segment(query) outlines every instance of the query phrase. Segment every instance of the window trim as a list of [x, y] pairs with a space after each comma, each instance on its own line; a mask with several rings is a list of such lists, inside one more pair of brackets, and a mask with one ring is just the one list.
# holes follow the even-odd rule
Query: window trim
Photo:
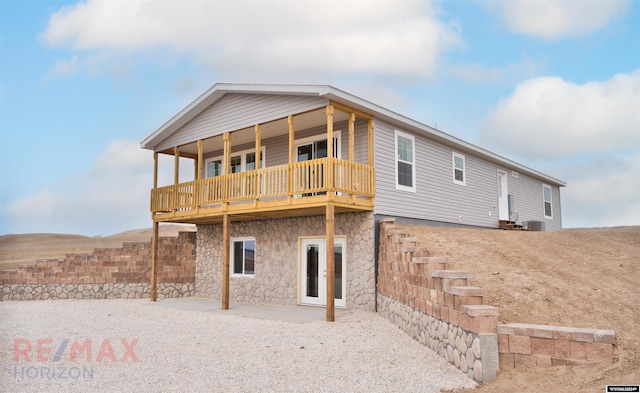
[[[395, 174], [395, 188], [398, 190], [413, 192], [416, 193], [416, 150], [415, 137], [412, 135], [395, 129], [394, 136], [394, 152]], [[412, 155], [413, 161], [411, 162], [405, 161], [398, 158], [398, 136], [411, 140], [412, 144]], [[412, 170], [412, 185], [411, 187], [400, 184], [399, 185], [398, 166], [399, 161], [411, 165]]]
[[[545, 218], [549, 219], [553, 219], [553, 188], [547, 184], [543, 184], [543, 213]], [[549, 189], [549, 193], [550, 199], [547, 203], [547, 201], [545, 197], [545, 189]], [[546, 215], [546, 204], [549, 203], [550, 209], [550, 215]]]
[[[452, 152], [452, 169], [453, 183], [459, 185], [466, 186], [466, 159], [464, 155], [456, 152]], [[462, 170], [461, 168], [462, 175], [462, 179], [461, 181], [456, 179], [456, 170], [461, 170], [457, 168], [456, 167], [456, 161], [455, 163], [456, 158], [461, 158], [462, 160]]]
[[[235, 238], [230, 238], [230, 247], [229, 254], [230, 252], [229, 265], [230, 273], [231, 277], [236, 277], [255, 278], [256, 270], [256, 261], [255, 257], [257, 253], [257, 243], [255, 237], [239, 237]], [[234, 244], [241, 241], [243, 244], [243, 250], [244, 248], [244, 241], [254, 241], [254, 269], [252, 274], [244, 272], [245, 270], [245, 261], [243, 261], [243, 272], [241, 273], [235, 273], [234, 270], [235, 250]]]
[[[230, 157], [240, 156], [242, 168], [241, 172], [246, 172], [246, 155], [251, 153], [255, 153], [256, 149], [252, 148], [253, 149], [248, 149], [231, 153]], [[216, 161], [221, 161], [223, 165], [223, 170], [223, 174], [227, 172], [224, 166], [226, 164], [224, 161], [224, 154], [219, 156], [213, 157], [205, 159], [205, 172], [205, 178], [214, 177], [209, 175], [208, 171], [208, 167], [209, 162]], [[263, 165], [259, 167], [263, 168], [266, 167], [266, 150], [265, 146], [261, 146], [261, 150], [260, 159]]]

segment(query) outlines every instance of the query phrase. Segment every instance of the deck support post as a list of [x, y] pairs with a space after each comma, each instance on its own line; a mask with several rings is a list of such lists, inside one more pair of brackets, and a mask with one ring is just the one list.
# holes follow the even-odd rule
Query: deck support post
[[335, 245], [334, 234], [334, 226], [335, 216], [334, 205], [329, 202], [326, 206], [326, 288], [326, 321], [331, 322], [335, 321], [335, 253], [334, 249]]
[[[227, 213], [227, 208], [229, 196], [228, 193], [227, 180], [223, 181], [223, 196], [222, 200], [223, 218], [223, 245], [222, 288], [222, 310], [229, 310], [229, 296], [230, 274], [230, 239], [229, 216]], [[224, 150], [223, 157], [223, 173], [226, 177], [230, 172], [231, 141], [230, 132], [223, 133], [223, 145]]]
[[154, 303], [157, 299], [157, 280], [158, 246], [159, 224], [157, 221], [153, 221], [152, 246], [151, 265], [150, 300]]
[[222, 304], [221, 306], [222, 310], [229, 310], [229, 296], [230, 274], [230, 240], [229, 215], [225, 213], [223, 216], [223, 254], [222, 281]]

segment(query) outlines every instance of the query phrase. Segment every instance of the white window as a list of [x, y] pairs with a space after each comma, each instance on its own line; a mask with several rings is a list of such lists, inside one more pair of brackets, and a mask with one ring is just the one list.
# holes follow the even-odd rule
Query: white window
[[395, 142], [396, 158], [395, 162], [396, 176], [396, 189], [415, 192], [416, 191], [415, 172], [415, 140], [414, 136], [395, 130]]
[[462, 185], [466, 185], [465, 159], [464, 155], [454, 152], [452, 154], [453, 183]]
[[256, 250], [255, 238], [235, 238], [231, 240], [231, 246], [230, 255], [231, 271], [234, 276], [248, 276], [253, 277], [255, 273], [255, 248]]
[[543, 196], [544, 210], [544, 214], [545, 218], [553, 218], [552, 201], [552, 189], [550, 186], [543, 184]]
[[[232, 153], [230, 160], [230, 169], [229, 173], [239, 173], [256, 169], [255, 160], [255, 149], [246, 150]], [[223, 168], [223, 156], [220, 156], [206, 160], [206, 177], [213, 177], [222, 175], [224, 173]], [[264, 169], [265, 157], [265, 146], [261, 147], [260, 167]]]

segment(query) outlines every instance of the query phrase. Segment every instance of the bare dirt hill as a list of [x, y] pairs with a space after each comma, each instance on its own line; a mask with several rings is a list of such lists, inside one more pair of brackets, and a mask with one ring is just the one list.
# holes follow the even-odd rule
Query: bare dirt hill
[[[640, 227], [573, 229], [560, 232], [517, 232], [493, 230], [410, 226], [408, 232], [419, 239], [420, 245], [429, 248], [435, 256], [448, 256], [451, 269], [467, 270], [472, 273], [472, 284], [488, 289], [487, 302], [500, 308], [500, 323], [529, 323], [615, 330], [617, 338], [616, 362], [609, 366], [579, 367], [554, 367], [526, 371], [516, 370], [501, 372], [494, 381], [473, 391], [478, 392], [546, 392], [555, 391], [604, 392], [606, 384], [640, 384], [640, 284]], [[91, 252], [94, 247], [121, 247], [124, 241], [148, 241], [151, 236], [151, 229], [127, 231], [110, 237], [92, 237], [48, 234], [10, 235], [0, 237], [0, 268], [35, 262], [38, 258], [59, 258], [70, 252]], [[195, 229], [187, 226], [161, 226], [161, 236], [176, 236], [179, 231]]]
[[[14, 268], [21, 264], [33, 264], [39, 259], [62, 258], [68, 253], [90, 253], [96, 248], [121, 248], [124, 242], [139, 242], [150, 241], [152, 234], [152, 229], [139, 229], [123, 232], [115, 235], [104, 237], [90, 237], [78, 235], [56, 234], [28, 234], [0, 236], [0, 269], [7, 269]], [[195, 231], [195, 226], [185, 225], [160, 225], [160, 237], [176, 237], [180, 231]]]
[[474, 391], [483, 392], [542, 392], [557, 391], [604, 392], [606, 384], [640, 384], [640, 330], [637, 325], [640, 318], [640, 227], [574, 229], [557, 232], [526, 232], [409, 226], [409, 234], [419, 239], [419, 245], [429, 248], [435, 256], [449, 256], [449, 269], [464, 270], [472, 273], [471, 285], [487, 288], [487, 303], [500, 308], [500, 323], [527, 323], [615, 330], [617, 338], [616, 362], [609, 366], [579, 367], [553, 367], [527, 371], [517, 370], [501, 372], [496, 380]]

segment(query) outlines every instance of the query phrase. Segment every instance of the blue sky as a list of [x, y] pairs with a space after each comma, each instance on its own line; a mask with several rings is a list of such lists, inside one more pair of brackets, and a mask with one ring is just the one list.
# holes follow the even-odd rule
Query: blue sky
[[216, 82], [329, 84], [568, 182], [561, 192], [564, 227], [640, 225], [640, 2], [612, 0], [446, 1], [421, 2], [401, 1], [106, 1], [0, 0], [0, 234], [46, 232], [106, 235], [151, 225], [148, 203], [153, 169], [152, 154], [139, 148], [139, 142]]

